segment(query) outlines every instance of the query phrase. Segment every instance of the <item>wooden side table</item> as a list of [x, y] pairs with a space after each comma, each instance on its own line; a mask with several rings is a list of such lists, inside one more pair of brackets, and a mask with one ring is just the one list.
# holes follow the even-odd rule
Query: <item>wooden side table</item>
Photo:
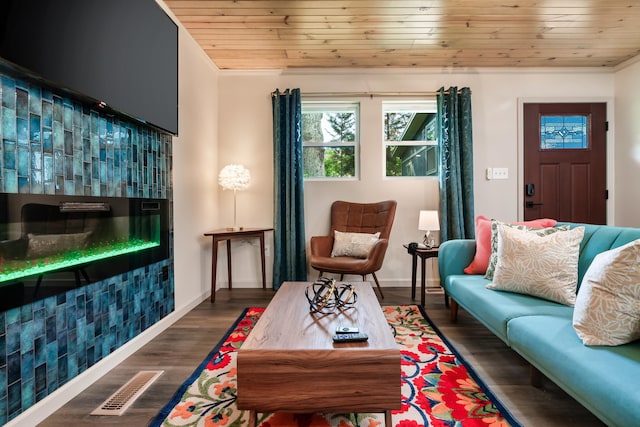
[[226, 241], [227, 257], [227, 264], [229, 289], [232, 289], [231, 242], [232, 239], [241, 239], [258, 238], [260, 242], [260, 249], [262, 273], [262, 279], [263, 289], [266, 289], [265, 262], [265, 247], [264, 238], [265, 232], [274, 230], [271, 228], [244, 228], [241, 230], [235, 231], [227, 229], [220, 229], [204, 233], [205, 236], [211, 236], [213, 241], [212, 250], [212, 267], [211, 290], [211, 296], [210, 301], [215, 302], [216, 281], [217, 271], [217, 262], [218, 244], [222, 241]]
[[[426, 259], [438, 257], [439, 247], [435, 247], [430, 249], [424, 249], [418, 248], [413, 252], [412, 257], [412, 294], [411, 296], [412, 300], [415, 300], [416, 285], [417, 261], [418, 256], [421, 260], [421, 305], [424, 306], [425, 304], [425, 295], [426, 291], [425, 276], [425, 269]], [[408, 244], [404, 244], [403, 247], [408, 249]]]

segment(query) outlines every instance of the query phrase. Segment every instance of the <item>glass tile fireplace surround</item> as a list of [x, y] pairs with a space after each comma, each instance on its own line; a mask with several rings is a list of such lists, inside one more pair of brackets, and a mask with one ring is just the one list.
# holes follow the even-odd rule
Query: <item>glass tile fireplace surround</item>
[[[108, 277], [94, 276], [93, 267], [81, 263], [90, 280], [89, 284], [78, 268], [81, 286], [77, 286], [75, 273], [44, 272], [41, 287], [46, 287], [45, 280], [66, 275], [70, 289], [12, 308], [0, 309], [0, 426], [13, 419], [100, 361], [162, 319], [174, 310], [172, 187], [171, 178], [172, 136], [123, 116], [107, 114], [86, 100], [0, 65], [0, 192], [14, 196], [63, 197], [88, 203], [106, 203], [113, 214], [129, 209], [130, 200], [151, 209], [159, 200], [166, 211], [167, 232], [163, 232], [168, 256], [140, 265], [126, 261], [129, 267]], [[84, 235], [88, 230], [63, 240], [85, 247]], [[0, 236], [3, 241], [18, 240], [15, 229]], [[52, 205], [59, 210], [60, 200], [42, 199], [36, 203]], [[157, 241], [152, 232], [140, 240]], [[11, 222], [21, 225], [14, 213]], [[124, 199], [127, 208], [117, 206]], [[37, 274], [27, 280], [37, 282]], [[38, 241], [46, 246], [47, 237]]]

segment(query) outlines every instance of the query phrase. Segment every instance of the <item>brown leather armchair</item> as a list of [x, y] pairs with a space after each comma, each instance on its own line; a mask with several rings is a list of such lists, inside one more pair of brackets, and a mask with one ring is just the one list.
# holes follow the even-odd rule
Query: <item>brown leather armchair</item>
[[[395, 214], [397, 202], [391, 200], [375, 203], [354, 203], [343, 201], [335, 201], [331, 207], [331, 224], [329, 236], [312, 236], [310, 242], [311, 253], [310, 266], [319, 271], [321, 277], [326, 272], [341, 275], [341, 281], [345, 274], [361, 275], [364, 281], [367, 274], [372, 274], [381, 297], [384, 298], [381, 288], [375, 273], [382, 267]], [[379, 238], [374, 244], [366, 258], [358, 258], [346, 256], [331, 257], [334, 240], [334, 234], [336, 230], [341, 232], [372, 233], [380, 232]]]

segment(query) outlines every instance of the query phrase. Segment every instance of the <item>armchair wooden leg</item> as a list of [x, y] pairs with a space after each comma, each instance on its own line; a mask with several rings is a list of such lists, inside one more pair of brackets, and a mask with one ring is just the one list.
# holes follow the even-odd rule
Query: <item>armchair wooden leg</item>
[[380, 285], [376, 275], [374, 274], [376, 273], [372, 273], [372, 275], [376, 284], [382, 300], [383, 298], [384, 300], [384, 296]]

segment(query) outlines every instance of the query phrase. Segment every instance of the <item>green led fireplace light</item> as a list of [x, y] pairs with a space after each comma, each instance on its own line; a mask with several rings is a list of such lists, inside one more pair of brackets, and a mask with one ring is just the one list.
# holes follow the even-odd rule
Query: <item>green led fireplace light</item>
[[160, 246], [160, 242], [155, 242], [137, 240], [121, 243], [117, 243], [107, 246], [86, 249], [38, 259], [21, 261], [10, 265], [0, 265], [0, 283], [14, 280], [29, 276], [42, 274], [71, 267], [121, 255], [133, 253]]

